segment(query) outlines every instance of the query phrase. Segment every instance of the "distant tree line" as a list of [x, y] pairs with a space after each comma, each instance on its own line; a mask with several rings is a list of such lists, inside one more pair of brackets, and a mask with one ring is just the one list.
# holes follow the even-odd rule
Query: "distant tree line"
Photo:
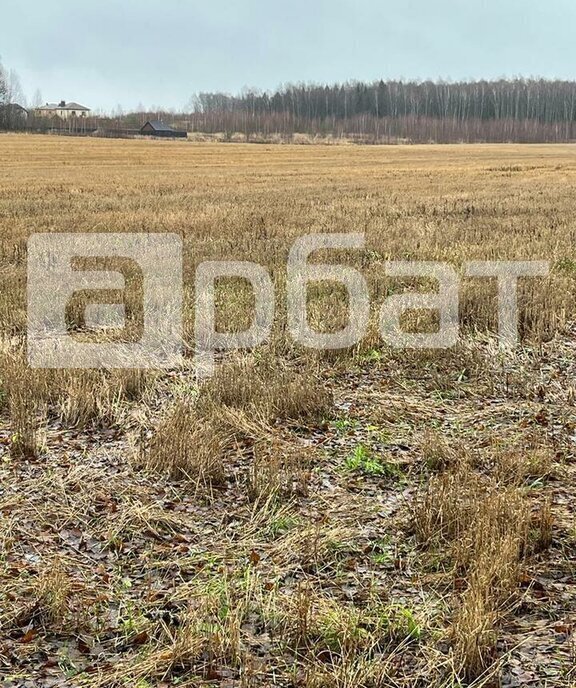
[[245, 89], [241, 94], [199, 93], [191, 101], [191, 123], [195, 130], [209, 133], [222, 132], [241, 132], [248, 136], [277, 134], [290, 135], [298, 132], [313, 135], [349, 136], [363, 140], [386, 141], [405, 139], [416, 142], [485, 141], [563, 141], [576, 139], [576, 82], [538, 79], [516, 79], [512, 80], [461, 82], [431, 82], [378, 81], [371, 83], [354, 82], [332, 85], [303, 84], [287, 85], [272, 93]]
[[[346, 138], [357, 142], [376, 143], [411, 142], [415, 143], [484, 142], [557, 142], [576, 141], [576, 81], [517, 78], [510, 80], [456, 82], [438, 81], [399, 81], [351, 82], [329, 85], [299, 83], [286, 85], [273, 92], [245, 89], [240, 94], [200, 93], [193, 97], [186, 112], [145, 112], [142, 106], [135, 112], [124, 114], [119, 107], [114, 116], [94, 118], [81, 125], [85, 134], [97, 129], [120, 134], [137, 131], [147, 119], [161, 119], [180, 129], [222, 136], [233, 141], [240, 135], [243, 140], [291, 140], [298, 134], [314, 137]], [[34, 116], [33, 109], [24, 117], [15, 105], [26, 105], [17, 74], [4, 68], [0, 62], [0, 129], [60, 130], [76, 134], [75, 122], [60, 122]], [[41, 104], [41, 94], [37, 92], [32, 105]]]

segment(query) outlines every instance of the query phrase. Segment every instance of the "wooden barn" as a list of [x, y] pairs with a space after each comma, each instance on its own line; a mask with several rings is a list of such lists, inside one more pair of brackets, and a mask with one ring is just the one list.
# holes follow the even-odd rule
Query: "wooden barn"
[[144, 124], [140, 130], [140, 134], [150, 136], [172, 138], [187, 138], [187, 132], [183, 131], [179, 131], [160, 121], [149, 121]]

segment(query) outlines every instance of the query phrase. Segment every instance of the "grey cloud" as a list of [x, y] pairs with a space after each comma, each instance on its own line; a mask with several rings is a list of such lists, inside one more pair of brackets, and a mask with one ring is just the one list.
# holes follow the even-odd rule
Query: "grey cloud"
[[521, 74], [571, 78], [576, 50], [573, 36], [576, 25], [576, 5], [570, 0], [452, 0], [394, 0], [296, 0], [281, 3], [262, 0], [227, 1], [161, 0], [100, 0], [96, 3], [81, 3], [76, 0], [30, 0], [3, 8], [0, 14], [0, 54], [5, 64], [19, 71], [29, 96], [39, 86], [48, 101], [63, 98], [84, 101], [94, 107], [135, 106], [139, 101], [181, 107], [193, 92], [201, 90], [235, 91], [248, 84], [270, 89], [285, 81], [340, 81], [349, 79], [453, 77], [471, 78]]

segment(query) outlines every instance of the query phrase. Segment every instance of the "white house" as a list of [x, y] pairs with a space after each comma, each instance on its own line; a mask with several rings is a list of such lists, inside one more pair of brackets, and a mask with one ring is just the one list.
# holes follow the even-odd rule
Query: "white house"
[[88, 108], [75, 102], [60, 101], [58, 104], [52, 103], [54, 104], [47, 103], [43, 106], [36, 108], [35, 112], [38, 116], [51, 117], [57, 116], [65, 120], [76, 117], [80, 117], [82, 118], [90, 116], [91, 110]]

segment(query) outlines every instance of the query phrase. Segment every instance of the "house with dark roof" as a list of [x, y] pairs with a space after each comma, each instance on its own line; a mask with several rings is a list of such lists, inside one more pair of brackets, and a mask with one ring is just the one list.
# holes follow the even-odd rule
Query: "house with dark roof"
[[161, 121], [157, 120], [153, 120], [145, 123], [140, 130], [140, 134], [148, 136], [171, 138], [187, 138], [187, 132], [183, 131], [179, 131], [173, 128]]
[[0, 127], [13, 128], [19, 128], [24, 126], [28, 118], [28, 111], [20, 105], [15, 103], [9, 103], [0, 105]]
[[47, 103], [43, 106], [39, 107], [35, 109], [35, 115], [43, 117], [58, 117], [65, 120], [72, 118], [78, 117], [82, 118], [89, 117], [91, 112], [90, 108], [84, 106], [76, 102], [67, 102], [63, 100], [58, 103]]

